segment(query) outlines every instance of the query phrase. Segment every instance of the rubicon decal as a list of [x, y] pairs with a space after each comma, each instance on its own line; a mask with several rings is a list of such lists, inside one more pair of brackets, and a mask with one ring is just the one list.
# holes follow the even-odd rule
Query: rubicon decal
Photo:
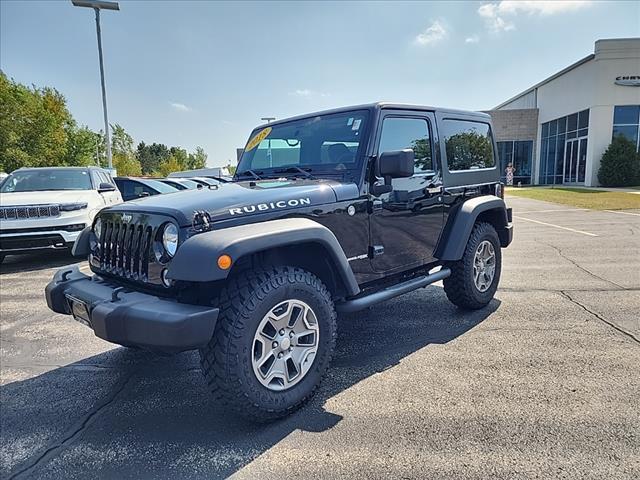
[[232, 215], [238, 215], [257, 212], [301, 206], [306, 205], [311, 205], [311, 200], [307, 196], [306, 198], [292, 199], [266, 203], [262, 203], [253, 205], [249, 205], [236, 208], [230, 208], [228, 212]]

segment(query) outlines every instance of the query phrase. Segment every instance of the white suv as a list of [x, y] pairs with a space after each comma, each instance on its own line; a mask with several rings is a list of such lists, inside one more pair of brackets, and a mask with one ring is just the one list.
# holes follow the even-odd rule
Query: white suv
[[85, 227], [90, 226], [96, 213], [104, 207], [122, 202], [122, 198], [113, 180], [107, 171], [97, 167], [52, 167], [50, 168], [22, 168], [11, 173], [0, 185], [0, 263], [8, 254], [21, 254], [41, 250], [70, 248], [79, 234]]

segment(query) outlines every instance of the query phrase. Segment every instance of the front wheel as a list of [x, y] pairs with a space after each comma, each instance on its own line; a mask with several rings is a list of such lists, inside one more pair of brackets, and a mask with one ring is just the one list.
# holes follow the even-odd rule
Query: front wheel
[[443, 281], [445, 293], [450, 301], [459, 307], [473, 310], [482, 308], [488, 304], [493, 298], [497, 289], [501, 273], [501, 248], [499, 238], [495, 229], [491, 224], [482, 222], [475, 225], [466, 246], [462, 259], [447, 265], [451, 270], [451, 275]]
[[312, 273], [293, 267], [275, 267], [257, 271], [246, 271], [230, 279], [220, 298], [221, 312], [212, 338], [208, 345], [200, 350], [202, 370], [214, 396], [240, 414], [261, 421], [267, 421], [287, 415], [301, 406], [312, 396], [328, 366], [335, 347], [336, 331], [336, 315], [331, 295], [323, 283]]

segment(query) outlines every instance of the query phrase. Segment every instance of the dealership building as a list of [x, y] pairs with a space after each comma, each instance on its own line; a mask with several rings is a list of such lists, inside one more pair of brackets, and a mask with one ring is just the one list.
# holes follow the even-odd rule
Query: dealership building
[[499, 105], [489, 112], [492, 116], [503, 176], [506, 166], [511, 162], [515, 168], [514, 184], [560, 184], [594, 186], [598, 184], [597, 177], [601, 157], [614, 136], [623, 135], [635, 143], [637, 149], [640, 145], [640, 38], [597, 40], [593, 53]]

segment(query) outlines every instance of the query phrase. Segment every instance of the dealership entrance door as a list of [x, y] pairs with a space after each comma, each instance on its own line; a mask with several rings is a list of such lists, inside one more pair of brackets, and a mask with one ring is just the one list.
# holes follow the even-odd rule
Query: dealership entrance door
[[585, 178], [587, 147], [587, 137], [571, 139], [566, 141], [565, 146], [564, 169], [564, 174], [563, 183], [584, 183]]

